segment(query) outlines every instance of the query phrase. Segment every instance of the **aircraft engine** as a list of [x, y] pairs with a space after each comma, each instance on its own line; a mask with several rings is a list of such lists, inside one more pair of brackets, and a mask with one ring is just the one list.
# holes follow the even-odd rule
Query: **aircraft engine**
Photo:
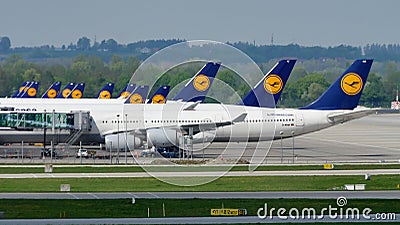
[[156, 147], [167, 147], [176, 146], [178, 145], [181, 134], [174, 129], [170, 129], [166, 128], [162, 129], [160, 128], [156, 128], [158, 129], [151, 129], [147, 130], [147, 143], [149, 147], [155, 146]]
[[[120, 134], [116, 134], [106, 135], [105, 138], [105, 142], [106, 146], [111, 147], [112, 145], [112, 149], [117, 149], [117, 145], [119, 148], [120, 149], [124, 149], [126, 143], [128, 148], [128, 149], [132, 149], [137, 148], [143, 146], [143, 140], [136, 136], [132, 134], [118, 133]], [[119, 147], [118, 145], [119, 142]], [[127, 142], [126, 140], [127, 138]]]

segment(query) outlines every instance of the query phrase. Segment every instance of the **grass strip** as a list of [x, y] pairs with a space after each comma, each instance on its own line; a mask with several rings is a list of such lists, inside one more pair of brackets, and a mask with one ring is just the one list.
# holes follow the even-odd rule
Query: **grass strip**
[[[370, 180], [364, 180], [364, 176], [271, 176], [249, 177], [222, 177], [216, 180], [203, 185], [193, 186], [177, 186], [166, 183], [154, 178], [40, 178], [0, 179], [0, 192], [58, 192], [61, 184], [70, 184], [71, 188], [71, 192], [142, 192], [153, 191], [157, 192], [190, 191], [207, 191], [211, 192], [220, 191], [294, 191], [314, 191], [338, 190], [346, 184], [366, 184], [366, 190], [398, 190], [397, 186], [400, 182], [400, 175], [372, 175]], [[178, 177], [174, 178], [170, 178], [169, 181], [182, 183], [183, 182], [189, 183], [192, 178], [193, 182], [198, 181], [199, 177]]]
[[[30, 200], [0, 199], [0, 211], [3, 211], [6, 219], [64, 218], [116, 218], [147, 217], [148, 208], [150, 211], [150, 217], [163, 217], [163, 205], [164, 205], [166, 217], [187, 217], [191, 216], [198, 217], [210, 216], [210, 209], [227, 208], [246, 208], [249, 216], [257, 216], [257, 210], [262, 207], [267, 203], [269, 208], [273, 207], [277, 209], [282, 208], [286, 209], [285, 216], [291, 207], [301, 210], [304, 208], [314, 208], [319, 216], [322, 208], [337, 207], [336, 199], [231, 199], [225, 199], [221, 200], [213, 199], [137, 199], [133, 205], [131, 199], [77, 200], [42, 200], [34, 199]], [[361, 199], [348, 199], [348, 204], [340, 208], [358, 208], [361, 212], [365, 208], [371, 208], [372, 212], [369, 214], [378, 213], [400, 212], [400, 205], [397, 200]]]
[[[175, 166], [162, 166], [158, 167], [154, 166], [150, 167], [142, 166], [122, 166], [108, 167], [110, 166], [102, 167], [84, 166], [72, 167], [64, 166], [66, 167], [58, 166], [53, 168], [53, 173], [108, 173], [131, 172], [145, 172], [147, 167], [154, 171], [162, 171], [166, 172], [181, 171], [224, 171], [228, 170], [235, 171], [248, 171], [248, 166], [236, 166], [232, 167], [224, 166], [198, 166], [187, 166], [183, 167]], [[400, 164], [373, 164], [369, 165], [361, 164], [344, 164], [340, 165], [335, 165], [334, 170], [359, 170], [363, 169], [367, 170], [374, 169], [400, 169]], [[324, 170], [322, 165], [296, 165], [298, 166], [284, 165], [280, 166], [274, 165], [269, 166], [261, 166], [256, 169], [258, 171], [283, 171], [306, 170]], [[39, 165], [36, 167], [0, 167], [0, 174], [10, 174], [33, 173], [44, 173], [44, 166]]]

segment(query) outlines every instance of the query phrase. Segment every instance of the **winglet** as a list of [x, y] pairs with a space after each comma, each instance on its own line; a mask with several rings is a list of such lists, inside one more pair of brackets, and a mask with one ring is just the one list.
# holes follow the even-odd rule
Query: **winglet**
[[172, 100], [182, 100], [188, 102], [194, 102], [199, 101], [203, 102], [219, 69], [221, 64], [221, 63], [212, 62], [208, 62], [185, 86]]
[[232, 123], [244, 122], [245, 118], [247, 117], [247, 113], [243, 113], [241, 114], [234, 119], [233, 118]]
[[183, 109], [184, 110], [194, 110], [201, 102], [202, 101], [197, 101], [193, 103], [192, 103], [188, 106]]
[[319, 98], [310, 104], [300, 109], [313, 109], [324, 110], [347, 109], [353, 109], [357, 107], [364, 86], [365, 86], [368, 75], [373, 62], [373, 59], [361, 59], [354, 61], [352, 65], [329, 87]]

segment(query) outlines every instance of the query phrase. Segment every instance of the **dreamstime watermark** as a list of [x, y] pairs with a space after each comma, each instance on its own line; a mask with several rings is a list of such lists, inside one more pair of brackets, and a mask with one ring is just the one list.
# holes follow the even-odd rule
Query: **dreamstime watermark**
[[368, 207], [361, 209], [354, 207], [345, 207], [347, 204], [347, 199], [343, 196], [337, 197], [336, 206], [329, 205], [326, 207], [320, 209], [316, 209], [312, 207], [308, 207], [300, 209], [294, 207], [289, 209], [283, 208], [273, 208], [275, 207], [268, 208], [268, 203], [264, 203], [264, 207], [259, 208], [257, 211], [257, 216], [261, 219], [270, 219], [289, 220], [287, 219], [296, 220], [321, 220], [325, 219], [338, 220], [362, 220], [360, 219], [369, 220], [396, 220], [396, 213], [372, 213], [372, 209]]

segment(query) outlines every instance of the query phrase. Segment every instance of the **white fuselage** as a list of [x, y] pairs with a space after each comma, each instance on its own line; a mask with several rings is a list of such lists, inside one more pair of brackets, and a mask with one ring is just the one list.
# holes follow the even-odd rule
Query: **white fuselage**
[[[334, 123], [327, 118], [329, 114], [345, 112], [350, 110], [310, 110], [288, 109], [276, 109], [217, 104], [199, 104], [192, 110], [182, 110], [192, 103], [178, 102], [169, 101], [165, 104], [123, 104], [123, 100], [113, 99], [23, 99], [4, 98], [0, 100], [0, 107], [13, 107], [15, 111], [25, 111], [50, 112], [54, 111], [62, 113], [68, 113], [72, 111], [88, 111], [93, 119], [92, 124], [94, 129], [90, 132], [101, 134], [103, 136], [110, 134], [127, 131], [131, 132], [140, 131], [145, 131], [148, 129], [159, 129], [168, 128], [175, 129], [183, 125], [206, 124], [231, 121], [243, 113], [247, 113], [245, 120], [231, 125], [219, 127], [212, 132], [214, 136], [212, 141], [251, 141], [268, 140], [295, 136], [319, 130], [333, 125]], [[195, 134], [194, 138], [201, 138], [207, 131]]]

